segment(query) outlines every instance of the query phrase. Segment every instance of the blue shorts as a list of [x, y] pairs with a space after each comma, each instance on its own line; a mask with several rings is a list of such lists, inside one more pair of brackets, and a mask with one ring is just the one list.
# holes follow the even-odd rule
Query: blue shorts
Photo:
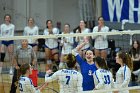
[[35, 44], [27, 44], [30, 45], [32, 47], [37, 46], [37, 44], [33, 43]]
[[49, 48], [50, 50], [57, 49], [58, 49], [58, 47], [52, 48], [50, 48], [46, 45], [44, 45], [44, 48]]
[[10, 44], [14, 44], [14, 40], [4, 41], [3, 39], [2, 44], [8, 47]]
[[106, 50], [106, 52], [108, 48], [102, 49], [96, 49], [95, 47], [95, 49], [100, 51], [101, 53], [102, 50]]
[[90, 50], [90, 47], [83, 49], [82, 50], [82, 51], [86, 50]]

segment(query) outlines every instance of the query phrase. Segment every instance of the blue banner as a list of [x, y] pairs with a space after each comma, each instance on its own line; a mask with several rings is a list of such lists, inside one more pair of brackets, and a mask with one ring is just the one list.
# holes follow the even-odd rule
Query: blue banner
[[102, 0], [102, 15], [105, 21], [111, 21], [111, 22], [115, 21], [120, 22], [125, 19], [126, 20], [127, 20], [131, 23], [140, 23], [140, 0]]

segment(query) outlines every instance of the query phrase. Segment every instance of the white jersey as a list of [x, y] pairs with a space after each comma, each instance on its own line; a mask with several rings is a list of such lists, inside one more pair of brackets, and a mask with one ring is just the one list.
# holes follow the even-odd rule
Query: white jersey
[[[24, 36], [32, 36], [39, 35], [39, 28], [36, 26], [32, 27], [32, 28], [28, 26], [27, 25], [24, 29]], [[34, 44], [37, 43], [36, 39], [28, 39], [28, 43], [30, 44]]]
[[[98, 69], [97, 71], [96, 69], [96, 73], [95, 71], [93, 75], [94, 79], [95, 88], [99, 90], [101, 89], [105, 89], [108, 90], [112, 88], [113, 86], [114, 81], [113, 83], [113, 77], [111, 72], [108, 70], [102, 69]], [[103, 92], [106, 93], [113, 93], [111, 92]]]
[[58, 80], [58, 82], [60, 86], [60, 92], [58, 93], [82, 93], [82, 89], [83, 91], [82, 87], [82, 83], [83, 79], [81, 73], [76, 71], [77, 70], [73, 70], [64, 69], [60, 70], [56, 72], [51, 76], [49, 77], [45, 76], [45, 82], [51, 82], [55, 80]]
[[[63, 37], [61, 40], [62, 45], [63, 44], [62, 48], [62, 52], [60, 53], [64, 54], [67, 54], [72, 53], [73, 45], [74, 42], [73, 37]], [[72, 34], [74, 33], [70, 33], [68, 34]], [[63, 33], [62, 32], [62, 34], [63, 34]]]
[[[85, 41], [83, 40], [87, 37], [76, 37], [75, 41], [76, 40], [77, 43], [78, 41], [78, 45], [79, 45]], [[89, 32], [91, 31], [87, 28], [86, 28], [80, 32], [82, 33], [81, 34], [91, 33]], [[90, 47], [90, 44], [88, 43], [84, 46], [83, 46], [81, 50], [82, 50], [86, 49]], [[78, 29], [76, 32], [78, 33]], [[78, 40], [78, 38], [79, 38], [79, 39]]]
[[27, 77], [21, 76], [19, 82], [19, 87], [20, 93], [41, 93], [39, 89], [37, 89], [34, 87], [31, 79]]
[[[104, 49], [108, 48], [108, 46], [107, 35], [100, 35], [96, 36], [93, 36], [93, 39], [95, 39], [94, 48], [97, 49]], [[106, 26], [105, 26], [101, 28], [100, 32], [108, 32], [109, 30], [110, 29]], [[95, 26], [93, 29], [93, 33], [96, 32], [98, 32], [98, 26]]]
[[[58, 39], [56, 38], [48, 38], [46, 39], [45, 40], [45, 45], [49, 48], [51, 49], [59, 47], [58, 46]], [[53, 28], [52, 30], [52, 34], [59, 34], [59, 29], [57, 28]], [[44, 35], [49, 35], [49, 32], [47, 28], [44, 30]]]
[[14, 36], [15, 25], [14, 27], [14, 25], [10, 23], [9, 25], [5, 24], [3, 24], [0, 26], [1, 36], [4, 37], [9, 37]]
[[[124, 88], [128, 87], [129, 81], [130, 83], [131, 76], [131, 72], [127, 65], [124, 66], [119, 68], [119, 69], [116, 74], [116, 78], [115, 87], [118, 88]], [[121, 91], [118, 93], [129, 93], [129, 91], [127, 90], [125, 91]]]

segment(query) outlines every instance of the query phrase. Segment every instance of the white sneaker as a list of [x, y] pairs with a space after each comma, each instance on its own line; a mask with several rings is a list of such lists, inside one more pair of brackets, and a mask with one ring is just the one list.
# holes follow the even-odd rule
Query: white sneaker
[[132, 72], [134, 75], [139, 75], [140, 73], [140, 69], [137, 70]]

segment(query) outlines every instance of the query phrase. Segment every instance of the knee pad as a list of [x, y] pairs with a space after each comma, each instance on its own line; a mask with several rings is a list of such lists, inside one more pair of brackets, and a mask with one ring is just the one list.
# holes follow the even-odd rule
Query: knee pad
[[5, 54], [6, 53], [1, 53], [1, 62], [4, 62]]

